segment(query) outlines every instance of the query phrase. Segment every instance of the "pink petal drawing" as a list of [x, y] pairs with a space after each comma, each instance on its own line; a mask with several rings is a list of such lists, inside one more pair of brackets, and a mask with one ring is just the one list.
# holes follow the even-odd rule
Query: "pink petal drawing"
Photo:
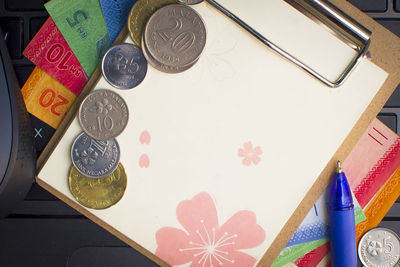
[[[197, 229], [202, 229], [204, 225], [207, 229], [216, 228], [218, 225], [218, 218], [216, 209], [213, 201], [210, 196], [206, 193], [200, 193], [191, 200], [185, 200], [180, 203], [176, 209], [177, 217], [180, 223], [185, 229], [188, 233], [195, 233]], [[208, 219], [204, 223], [204, 218]]]
[[[229, 219], [224, 224], [220, 229], [225, 233], [236, 233], [238, 237], [236, 239], [233, 245], [234, 249], [242, 249], [251, 248], [256, 246], [264, 241], [265, 237], [265, 233], [263, 229], [257, 224], [256, 220], [256, 216], [253, 212], [246, 210], [241, 210], [236, 213]], [[250, 232], [249, 230], [251, 226], [252, 230]]]
[[251, 164], [257, 165], [260, 163], [261, 159], [260, 154], [261, 156], [263, 152], [262, 150], [259, 146], [253, 147], [253, 146], [252, 142], [248, 141], [250, 142], [246, 142], [243, 144], [243, 148], [239, 148], [238, 151], [238, 156], [243, 158], [242, 163], [243, 165], [247, 166], [251, 166]]
[[[165, 261], [173, 265], [181, 265], [191, 261], [193, 257], [192, 251], [181, 251], [182, 244], [188, 244], [190, 241], [190, 236], [182, 230], [176, 228], [168, 227], [164, 227], [157, 231], [156, 235], [156, 239], [158, 244], [158, 247], [156, 251], [156, 255]], [[177, 254], [180, 257], [176, 257]]]
[[146, 130], [144, 130], [141, 134], [139, 140], [141, 144], [150, 144], [151, 140], [151, 138], [150, 133]]
[[253, 212], [244, 210], [236, 212], [229, 220], [220, 226], [218, 222], [218, 214], [214, 203], [210, 195], [206, 192], [202, 192], [190, 200], [185, 200], [180, 203], [177, 208], [177, 219], [186, 231], [171, 227], [164, 227], [158, 230], [156, 234], [156, 238], [157, 244], [156, 255], [171, 265], [179, 265], [190, 263], [190, 266], [217, 266], [222, 265], [243, 267], [254, 266], [257, 260], [253, 257], [239, 250], [253, 248], [261, 244], [265, 239], [265, 233], [261, 226], [257, 224], [256, 216]]
[[140, 158], [139, 159], [139, 166], [142, 168], [148, 168], [150, 163], [150, 159], [149, 158], [146, 154], [142, 154]]

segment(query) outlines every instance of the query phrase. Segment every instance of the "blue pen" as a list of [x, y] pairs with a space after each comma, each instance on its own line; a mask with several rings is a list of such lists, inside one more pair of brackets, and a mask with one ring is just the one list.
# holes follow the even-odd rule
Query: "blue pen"
[[355, 225], [354, 208], [351, 190], [346, 177], [340, 166], [340, 161], [338, 161], [336, 173], [334, 174], [330, 192], [329, 209], [329, 226], [331, 250], [332, 264], [333, 267], [353, 267], [357, 266], [356, 237], [355, 236]]

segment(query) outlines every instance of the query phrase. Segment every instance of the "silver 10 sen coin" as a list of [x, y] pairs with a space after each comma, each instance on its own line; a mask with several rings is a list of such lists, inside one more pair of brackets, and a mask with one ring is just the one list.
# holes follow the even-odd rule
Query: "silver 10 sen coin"
[[376, 228], [371, 230], [364, 234], [359, 243], [358, 248], [358, 252], [360, 260], [364, 266], [368, 267], [383, 266], [395, 266], [399, 260], [400, 254], [400, 240], [396, 233], [388, 229], [384, 228]]
[[130, 89], [135, 87], [141, 83], [144, 79], [146, 75], [147, 71], [147, 62], [140, 48], [132, 44], [125, 43], [119, 44], [112, 47], [107, 51], [103, 58], [102, 65], [102, 71], [103, 75], [108, 82], [113, 86], [119, 89]]
[[147, 22], [143, 35], [144, 43], [146, 47], [146, 51], [152, 59], [161, 64], [176, 70], [180, 69], [183, 70], [188, 66], [192, 66], [199, 58], [206, 44], [206, 30], [204, 22], [198, 13], [189, 6], [180, 4], [172, 4], [161, 8], [154, 13]]
[[98, 140], [109, 140], [119, 135], [125, 128], [128, 122], [129, 117], [128, 106], [122, 97], [113, 91], [101, 89], [100, 90], [96, 90], [91, 93], [85, 98], [80, 107], [79, 114], [79, 121], [84, 131], [91, 137]]
[[115, 139], [104, 141], [96, 140], [92, 138], [84, 133], [81, 133], [75, 140], [72, 146], [71, 152], [71, 156], [73, 164], [80, 173], [89, 178], [102, 178], [109, 175], [117, 168], [120, 157], [120, 147]]

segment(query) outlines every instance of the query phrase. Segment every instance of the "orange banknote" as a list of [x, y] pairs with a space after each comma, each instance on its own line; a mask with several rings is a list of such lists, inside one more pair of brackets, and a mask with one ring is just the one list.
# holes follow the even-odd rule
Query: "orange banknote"
[[395, 172], [378, 192], [375, 196], [373, 200], [368, 204], [364, 210], [367, 220], [357, 225], [356, 230], [357, 243], [365, 233], [373, 228], [377, 227], [382, 220], [395, 202], [400, 194], [400, 166]]
[[38, 67], [35, 68], [21, 90], [22, 95], [28, 112], [35, 116], [52, 127], [56, 129], [75, 100], [77, 98], [73, 93], [41, 69]]

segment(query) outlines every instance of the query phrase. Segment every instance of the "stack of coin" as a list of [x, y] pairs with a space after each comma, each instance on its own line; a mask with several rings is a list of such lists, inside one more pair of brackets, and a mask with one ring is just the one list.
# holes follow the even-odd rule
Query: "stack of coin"
[[137, 0], [131, 9], [129, 14], [128, 21], [128, 27], [131, 37], [133, 41], [137, 46], [141, 46], [141, 40], [143, 31], [147, 22], [153, 13], [160, 8], [170, 4], [178, 4], [177, 0]]
[[[187, 5], [198, 3], [202, 0], [181, 0], [179, 5], [176, 0], [138, 0], [131, 9], [128, 22], [128, 26], [133, 40], [136, 45], [125, 43], [111, 47], [103, 57], [102, 66], [102, 72], [105, 79], [112, 86], [119, 89], [130, 89], [135, 87], [143, 81], [147, 72], [147, 61], [158, 70], [169, 73], [179, 73], [191, 68], [198, 60], [204, 48], [206, 41], [206, 31], [204, 23], [198, 13]], [[79, 121], [84, 132], [79, 135], [73, 143], [71, 150], [71, 158], [73, 163], [69, 175], [69, 186], [72, 193], [78, 202], [89, 208], [100, 209], [108, 208], [118, 202], [122, 197], [126, 188], [127, 180], [126, 174], [120, 160], [120, 148], [115, 138], [124, 130], [128, 122], [129, 115], [127, 105], [121, 96], [110, 90], [101, 89], [94, 91], [85, 98], [81, 105], [79, 112]], [[142, 45], [142, 51], [138, 46]]]
[[202, 2], [201, 0], [180, 0], [180, 4], [175, 0], [138, 0], [131, 9], [128, 21], [128, 26], [132, 38], [135, 44], [140, 45], [147, 60], [153, 67], [163, 72], [170, 73], [179, 73], [187, 70], [193, 66], [198, 60], [205, 46], [206, 40], [206, 29], [203, 21], [198, 13], [193, 9], [186, 5], [196, 4]]
[[128, 108], [123, 98], [116, 93], [110, 90], [95, 90], [85, 98], [81, 105], [79, 112], [79, 120], [84, 132], [79, 135], [73, 143], [71, 150], [71, 157], [73, 165], [69, 174], [69, 185], [72, 193], [79, 203], [89, 208], [100, 209], [108, 208], [116, 203], [121, 199], [126, 187], [127, 179], [123, 166], [119, 161], [120, 157], [120, 148], [115, 138], [124, 130], [128, 122], [129, 115]]

